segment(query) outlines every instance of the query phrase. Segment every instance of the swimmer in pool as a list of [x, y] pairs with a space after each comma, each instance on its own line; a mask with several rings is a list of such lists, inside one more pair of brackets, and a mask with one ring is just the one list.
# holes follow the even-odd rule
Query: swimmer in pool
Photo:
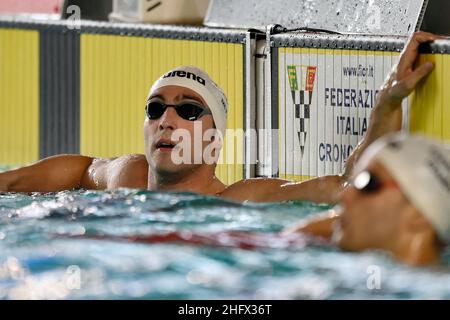
[[[212, 128], [223, 134], [226, 127], [227, 100], [223, 92], [206, 73], [196, 67], [181, 67], [168, 72], [155, 82], [150, 91], [146, 105], [146, 118], [144, 124], [145, 155], [128, 155], [117, 158], [100, 159], [79, 155], [60, 155], [47, 158], [29, 166], [6, 172], [0, 174], [0, 191], [21, 192], [49, 192], [81, 188], [85, 189], [146, 188], [150, 190], [187, 191], [218, 196], [237, 201], [282, 201], [296, 199], [324, 203], [336, 203], [339, 194], [344, 188], [354, 164], [364, 150], [374, 141], [382, 135], [400, 130], [401, 126], [401, 101], [408, 96], [419, 82], [432, 72], [434, 66], [429, 61], [415, 68], [420, 43], [437, 40], [438, 36], [421, 32], [412, 37], [405, 49], [398, 64], [380, 92], [377, 104], [373, 109], [367, 134], [349, 158], [342, 175], [326, 176], [299, 183], [293, 183], [282, 179], [263, 178], [242, 180], [229, 186], [222, 183], [215, 175], [215, 169], [221, 146], [221, 137], [211, 135], [202, 145], [202, 151], [208, 151], [214, 161], [205, 161], [205, 157], [200, 156], [201, 160], [178, 164], [173, 161], [173, 152], [179, 152], [180, 139], [174, 139], [172, 134], [183, 129], [193, 137], [196, 126], [200, 126], [202, 137]], [[187, 154], [193, 149], [183, 148], [183, 157], [195, 158], [196, 153]]]
[[410, 265], [424, 265], [437, 262], [444, 245], [450, 242], [450, 147], [439, 142], [419, 136], [396, 135], [382, 138], [369, 147], [359, 161], [350, 180], [350, 186], [340, 195], [340, 208], [321, 217], [316, 217], [285, 233], [300, 232], [330, 239], [341, 248], [350, 251], [362, 251], [368, 249], [379, 249], [389, 252], [398, 259]]
[[350, 185], [340, 196], [339, 206], [323, 214], [316, 215], [281, 233], [222, 232], [211, 234], [206, 233], [176, 232], [159, 235], [118, 237], [114, 240], [119, 240], [148, 243], [161, 243], [174, 242], [183, 244], [245, 249], [303, 247], [312, 241], [319, 240], [320, 244], [331, 243], [347, 251], [384, 250], [400, 261], [413, 266], [420, 266], [438, 263], [443, 249], [450, 241], [450, 146], [421, 136], [409, 136], [402, 134], [394, 134], [380, 139], [371, 145], [364, 153], [356, 165], [350, 180]]

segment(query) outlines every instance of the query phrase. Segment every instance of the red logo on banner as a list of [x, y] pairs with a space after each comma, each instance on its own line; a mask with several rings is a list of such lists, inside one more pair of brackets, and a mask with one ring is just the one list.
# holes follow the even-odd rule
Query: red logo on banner
[[307, 81], [305, 90], [309, 92], [312, 92], [314, 87], [315, 78], [317, 69], [317, 67], [313, 66], [308, 66], [307, 71]]

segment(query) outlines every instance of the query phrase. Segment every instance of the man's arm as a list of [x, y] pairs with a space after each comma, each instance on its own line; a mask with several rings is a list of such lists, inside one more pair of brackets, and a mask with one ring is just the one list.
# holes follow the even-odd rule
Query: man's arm
[[73, 189], [82, 187], [82, 181], [90, 165], [92, 164], [93, 158], [79, 155], [58, 155], [41, 160], [31, 165], [5, 172], [0, 173], [0, 191], [19, 192], [49, 192]]
[[317, 202], [336, 203], [341, 192], [352, 171], [355, 164], [361, 155], [368, 146], [383, 135], [401, 130], [402, 114], [401, 106], [403, 99], [408, 97], [420, 81], [430, 74], [434, 67], [429, 61], [415, 68], [415, 64], [419, 55], [419, 44], [442, 38], [433, 34], [418, 32], [412, 36], [401, 55], [399, 62], [394, 68], [379, 94], [375, 108], [372, 112], [368, 130], [364, 138], [347, 160], [342, 176], [327, 176], [310, 180], [300, 183], [290, 183], [284, 180], [272, 179], [251, 179], [239, 182], [229, 187], [221, 194], [225, 197], [235, 200], [245, 200], [266, 202], [292, 200], [296, 199]]
[[8, 171], [0, 174], [0, 191], [19, 192], [54, 192], [81, 188], [85, 189], [98, 190], [122, 188], [147, 188], [148, 165], [144, 155], [134, 154], [115, 158], [95, 158], [78, 155], [58, 155], [41, 160], [31, 165], [14, 170]]
[[419, 83], [429, 75], [433, 71], [434, 66], [431, 62], [427, 62], [419, 66], [415, 66], [419, 55], [419, 48], [420, 44], [443, 38], [433, 34], [422, 32], [416, 32], [409, 40], [400, 56], [400, 60], [391, 72], [379, 93], [376, 104], [370, 118], [368, 130], [365, 136], [346, 162], [343, 174], [345, 179], [349, 177], [357, 161], [367, 147], [383, 135], [396, 132], [400, 130], [402, 126], [402, 101], [409, 96]]
[[236, 201], [274, 202], [293, 200], [303, 200], [318, 203], [328, 203], [332, 204], [338, 202], [338, 196], [343, 187], [343, 181], [341, 176], [325, 176], [324, 177], [316, 178], [303, 182], [290, 182], [285, 180], [269, 178], [262, 178], [242, 180], [230, 186], [222, 192], [221, 196], [228, 199]]

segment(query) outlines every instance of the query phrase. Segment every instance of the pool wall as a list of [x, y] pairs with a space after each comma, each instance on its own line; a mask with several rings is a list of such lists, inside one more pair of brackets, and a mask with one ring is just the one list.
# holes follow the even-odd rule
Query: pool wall
[[[291, 180], [301, 181], [313, 177], [341, 173], [345, 161], [366, 133], [371, 112], [374, 106], [377, 93], [389, 72], [398, 60], [399, 53], [407, 39], [403, 37], [387, 37], [327, 35], [283, 34], [272, 36], [271, 41], [272, 62], [270, 67], [272, 75], [269, 90], [272, 96], [271, 126], [279, 136], [272, 137], [272, 147], [271, 175]], [[403, 108], [407, 112], [407, 100]]]
[[450, 92], [449, 88], [450, 74], [450, 41], [447, 40], [443, 41], [439, 41], [434, 44], [422, 47], [421, 61], [432, 61], [435, 65], [435, 70], [429, 77], [416, 91], [412, 97], [410, 124], [410, 131], [419, 133], [442, 140], [450, 142]]
[[[0, 164], [9, 166], [22, 165], [58, 153], [78, 153], [101, 157], [111, 157], [129, 153], [143, 153], [142, 127], [144, 119], [144, 104], [150, 85], [164, 72], [178, 65], [196, 65], [206, 70], [224, 89], [229, 99], [228, 129], [267, 129], [255, 135], [238, 134], [239, 138], [226, 136], [223, 158], [232, 162], [218, 165], [217, 173], [221, 180], [229, 184], [246, 177], [263, 176], [281, 177], [292, 180], [302, 180], [317, 176], [340, 173], [344, 162], [365, 133], [377, 91], [397, 60], [407, 38], [401, 37], [293, 33], [267, 34], [251, 30], [240, 30], [149, 25], [116, 24], [82, 21], [79, 31], [66, 21], [40, 22], [1, 19], [0, 27]], [[446, 76], [450, 71], [449, 41], [442, 41], [422, 49], [421, 59], [435, 60], [436, 70], [431, 76], [404, 105], [406, 129], [450, 141], [450, 123], [449, 94], [446, 88]]]
[[[132, 153], [143, 153], [144, 148], [142, 131], [145, 101], [151, 85], [161, 74], [179, 65], [195, 65], [207, 71], [224, 90], [229, 100], [228, 119], [228, 129], [244, 129], [245, 95], [245, 68], [246, 32], [205, 28], [189, 28], [170, 26], [131, 25], [102, 23], [83, 23], [80, 30], [72, 29], [67, 22], [33, 23], [21, 21], [0, 21], [0, 47], [2, 70], [0, 77], [0, 109], [3, 115], [0, 119], [1, 134], [0, 163], [7, 165], [22, 165], [51, 155], [63, 153], [79, 153], [99, 157], [111, 157]], [[222, 156], [229, 161], [219, 165], [217, 171], [219, 178], [227, 184], [244, 178], [244, 140], [235, 139], [229, 142], [225, 136], [225, 145]]]
[[39, 156], [39, 109], [40, 105], [39, 98], [39, 32], [34, 30], [8, 29], [0, 28], [0, 164], [7, 165], [22, 164], [37, 160]]

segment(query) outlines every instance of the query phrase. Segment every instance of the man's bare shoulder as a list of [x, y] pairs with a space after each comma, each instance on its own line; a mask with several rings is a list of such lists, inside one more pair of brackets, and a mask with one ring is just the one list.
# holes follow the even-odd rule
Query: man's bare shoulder
[[110, 164], [114, 166], [118, 166], [124, 169], [128, 168], [132, 169], [136, 169], [136, 167], [145, 167], [147, 171], [148, 163], [144, 154], [130, 154], [129, 155], [125, 155], [115, 158], [108, 159], [110, 160]]
[[131, 154], [113, 158], [98, 158], [94, 159], [87, 173], [87, 177], [83, 180], [89, 182], [84, 184], [93, 189], [105, 189], [128, 188], [137, 188], [144, 189], [147, 187], [148, 165], [145, 155], [139, 154]]

